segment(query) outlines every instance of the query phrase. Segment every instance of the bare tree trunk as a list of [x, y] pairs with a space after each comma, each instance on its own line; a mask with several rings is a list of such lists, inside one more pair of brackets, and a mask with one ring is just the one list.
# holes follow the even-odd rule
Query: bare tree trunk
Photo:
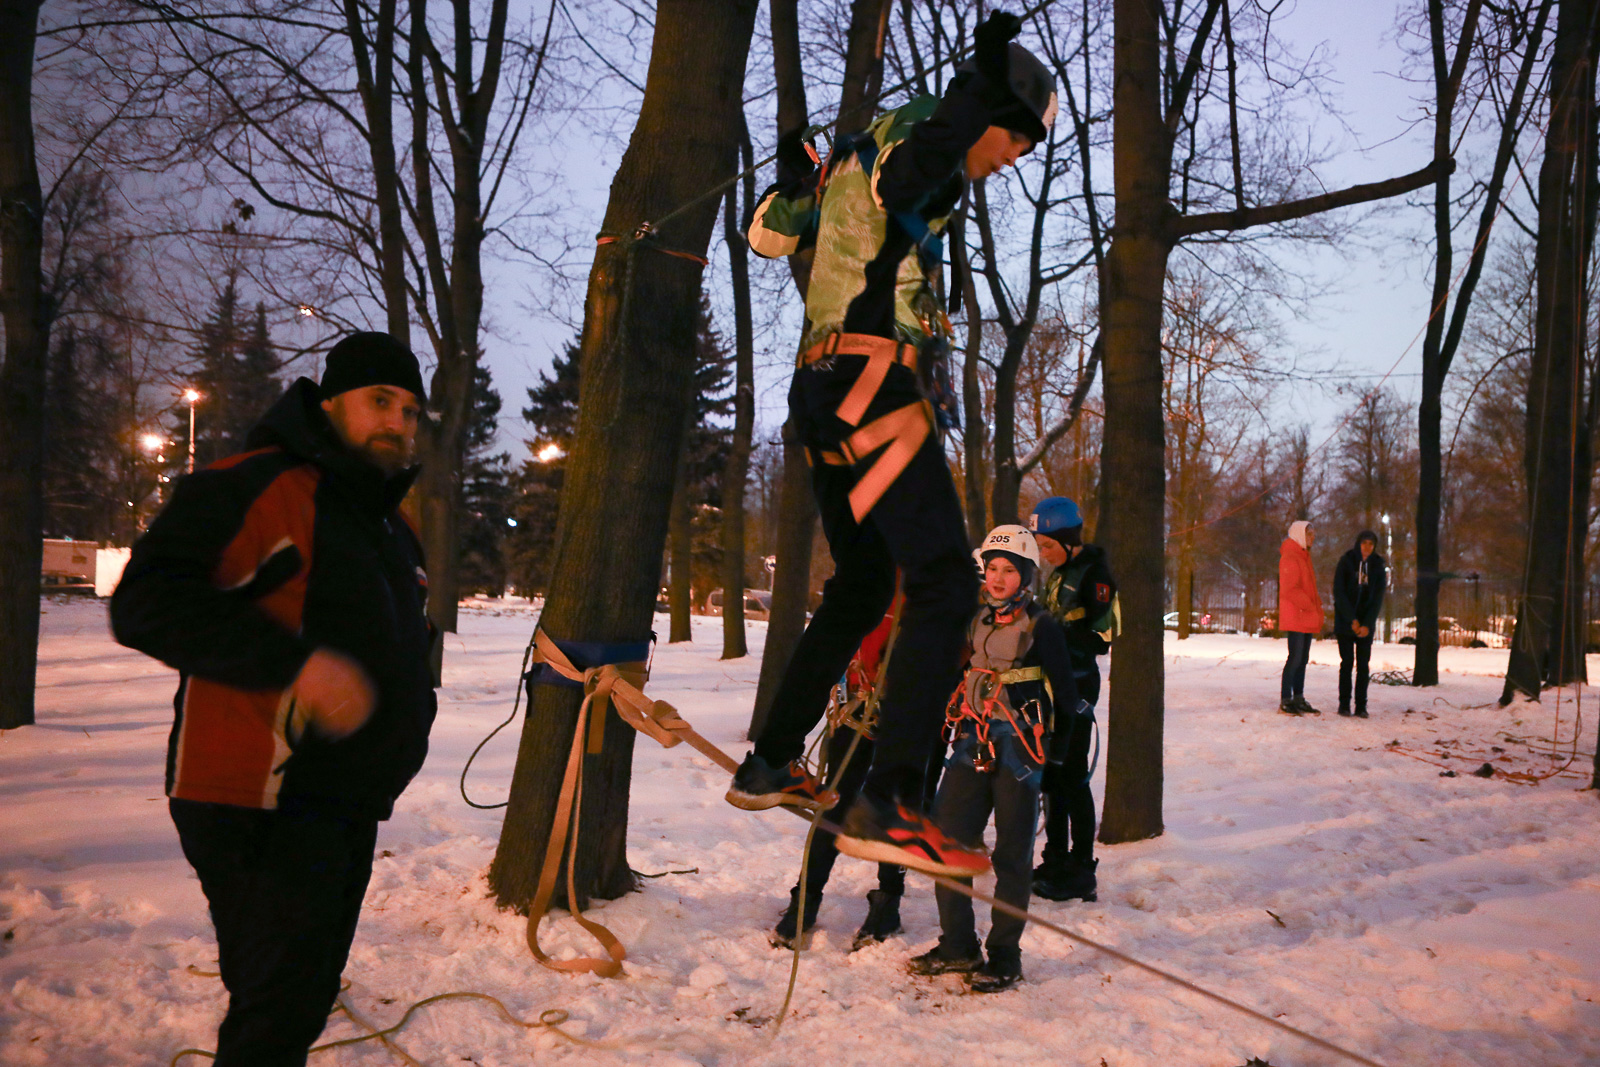
[[[735, 316], [735, 370], [734, 425], [722, 481], [722, 515], [723, 659], [739, 658], [748, 654], [744, 615], [745, 545], [745, 496], [755, 417], [753, 390], [753, 318], [751, 304], [748, 252], [740, 224], [743, 217], [753, 211], [755, 197], [754, 174], [747, 174], [742, 183], [745, 211], [738, 210], [740, 188], [729, 189], [725, 210], [725, 241], [729, 254]], [[747, 127], [741, 115], [740, 132], [741, 159], [748, 171], [753, 160], [753, 151]]]
[[1106, 342], [1104, 388], [1106, 410], [1099, 540], [1109, 545], [1127, 626], [1112, 655], [1105, 811], [1098, 838], [1107, 844], [1156, 836], [1162, 832], [1164, 662], [1162, 652], [1165, 471], [1161, 349], [1162, 301], [1168, 258], [1177, 241], [1200, 233], [1246, 229], [1402, 194], [1433, 182], [1440, 162], [1409, 174], [1274, 204], [1183, 215], [1169, 201], [1173, 135], [1202, 64], [1205, 42], [1222, 0], [1208, 0], [1181, 74], [1169, 88], [1164, 121], [1159, 6], [1147, 0], [1115, 0], [1114, 135], [1116, 226], [1107, 258], [1101, 324]]
[[[555, 640], [639, 641], [650, 634], [672, 483], [693, 386], [697, 312], [703, 268], [687, 259], [653, 250], [651, 241], [629, 241], [644, 223], [656, 221], [660, 247], [703, 256], [718, 212], [718, 200], [707, 198], [687, 207], [735, 168], [745, 65], [757, 7], [756, 0], [664, 0], [657, 4], [650, 66], [639, 119], [612, 186], [603, 229], [623, 239], [598, 248], [586, 300], [578, 424], [564, 482], [548, 596], [540, 624]], [[525, 908], [536, 887], [581, 696], [575, 689], [539, 686], [529, 704], [500, 841], [488, 877], [500, 906]], [[634, 731], [614, 716], [607, 716], [603, 753], [586, 757], [581, 849], [573, 856], [578, 904], [592, 897], [613, 898], [634, 888], [625, 850]]]
[[[754, 738], [764, 728], [768, 712], [804, 627], [810, 584], [810, 561], [817, 514], [805, 453], [796, 440], [793, 426], [786, 422], [783, 432], [784, 462], [778, 521], [779, 532], [770, 619], [749, 734]], [[836, 135], [866, 126], [882, 79], [882, 38], [889, 0], [853, 0]], [[776, 73], [779, 92], [778, 126], [780, 135], [807, 121], [800, 71], [794, 4], [788, 0], [778, 0], [772, 7]], [[803, 299], [809, 271], [809, 257], [790, 257], [791, 269]]]
[[[691, 503], [688, 498], [686, 442], [686, 433], [678, 444], [679, 458], [673, 481], [673, 489], [669, 512], [668, 538], [669, 578], [668, 592], [670, 620], [669, 643], [692, 641], [691, 615], [693, 606], [692, 569], [693, 544]], [[728, 590], [723, 590], [725, 611], [728, 598]]]
[[966, 240], [968, 220], [965, 213], [952, 217], [952, 238], [950, 245], [958, 283], [962, 288], [962, 299], [967, 310], [962, 392], [963, 409], [964, 495], [969, 542], [975, 546], [981, 543], [988, 529], [987, 505], [991, 483], [988, 467], [988, 429], [983, 406], [981, 377], [982, 319], [977, 302], [977, 291]]
[[1524, 462], [1529, 490], [1530, 542], [1521, 600], [1501, 702], [1508, 704], [1517, 690], [1536, 698], [1543, 685], [1586, 680], [1581, 612], [1587, 515], [1578, 516], [1579, 480], [1589, 478], [1576, 442], [1590, 431], [1585, 419], [1585, 319], [1588, 309], [1588, 263], [1592, 245], [1593, 154], [1587, 141], [1595, 135], [1595, 61], [1600, 32], [1600, 0], [1583, 0], [1559, 5], [1550, 73], [1550, 123], [1538, 180], [1538, 217], [1534, 335], [1526, 410]]
[[41, 268], [43, 205], [33, 140], [32, 85], [39, 4], [36, 0], [0, 1], [0, 315], [3, 319], [5, 347], [0, 370], [0, 515], [6, 516], [0, 524], [0, 729], [33, 724], [42, 555], [44, 403], [50, 317]]
[[[1422, 353], [1422, 393], [1418, 413], [1420, 466], [1417, 514], [1414, 686], [1438, 685], [1438, 599], [1441, 581], [1439, 536], [1442, 500], [1441, 397], [1450, 354], [1443, 349], [1453, 259], [1450, 173], [1441, 173], [1436, 182], [1434, 199], [1435, 249], [1434, 277]], [[1449, 156], [1453, 129], [1453, 115], [1459, 87], [1474, 41], [1482, 0], [1469, 0], [1453, 62], [1447, 57], [1444, 33], [1444, 0], [1427, 0], [1436, 98], [1434, 151], [1437, 159]], [[1458, 306], [1471, 295], [1465, 292], [1457, 298]]]
[[1114, 136], [1116, 223], [1108, 253], [1102, 328], [1106, 341], [1104, 388], [1106, 414], [1102, 455], [1102, 539], [1107, 524], [1116, 529], [1108, 545], [1127, 624], [1112, 655], [1109, 685], [1114, 703], [1108, 719], [1107, 788], [1099, 840], [1110, 843], [1148, 838], [1162, 833], [1164, 659], [1162, 645], [1165, 471], [1161, 337], [1163, 289], [1172, 242], [1165, 228], [1172, 141], [1161, 116], [1160, 37], [1154, 6], [1143, 0], [1117, 0], [1115, 7]]

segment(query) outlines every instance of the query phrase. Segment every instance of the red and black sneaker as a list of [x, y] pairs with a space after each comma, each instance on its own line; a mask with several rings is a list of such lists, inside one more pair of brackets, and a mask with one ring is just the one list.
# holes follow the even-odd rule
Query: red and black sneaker
[[837, 794], [825, 788], [819, 780], [805, 771], [798, 761], [792, 761], [782, 768], [774, 768], [752, 751], [739, 767], [725, 796], [730, 804], [745, 810], [763, 810], [782, 805], [813, 811], [826, 810], [838, 802]]
[[960, 878], [970, 878], [990, 871], [990, 862], [985, 849], [962, 844], [946, 836], [928, 816], [913, 811], [902, 804], [882, 805], [862, 794], [851, 806], [844, 817], [837, 841], [839, 851], [852, 857], [900, 865], [928, 873]]

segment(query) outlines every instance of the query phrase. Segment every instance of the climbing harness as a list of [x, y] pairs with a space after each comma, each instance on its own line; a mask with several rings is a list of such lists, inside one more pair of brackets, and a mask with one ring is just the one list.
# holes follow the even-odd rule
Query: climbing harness
[[952, 744], [961, 736], [963, 723], [972, 722], [971, 731], [976, 740], [974, 764], [978, 771], [986, 773], [993, 769], [999, 757], [989, 729], [997, 717], [1004, 717], [1032, 763], [1042, 766], [1045, 762], [1045, 715], [1038, 699], [1028, 701], [1014, 713], [1003, 692], [1003, 687], [1010, 684], [1044, 680], [1041, 668], [1034, 666], [1003, 671], [969, 667], [961, 687], [954, 693], [946, 709], [944, 737], [947, 744]]

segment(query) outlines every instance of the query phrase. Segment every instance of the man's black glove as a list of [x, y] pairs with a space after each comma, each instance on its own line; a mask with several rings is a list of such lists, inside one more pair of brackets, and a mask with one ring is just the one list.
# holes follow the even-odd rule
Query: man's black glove
[[1007, 87], [1009, 83], [1009, 44], [1021, 31], [1021, 21], [1019, 17], [1008, 12], [996, 11], [974, 31], [975, 47], [974, 60], [979, 71], [996, 88]]
[[800, 126], [781, 135], [777, 145], [777, 181], [780, 186], [788, 186], [801, 182], [815, 171], [818, 165], [813, 142], [805, 136], [810, 126]]

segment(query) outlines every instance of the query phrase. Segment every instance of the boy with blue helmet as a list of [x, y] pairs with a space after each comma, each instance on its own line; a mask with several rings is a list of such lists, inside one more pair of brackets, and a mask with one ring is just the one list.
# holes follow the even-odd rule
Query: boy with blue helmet
[[1116, 589], [1103, 547], [1082, 543], [1084, 519], [1076, 503], [1067, 497], [1051, 497], [1039, 502], [1029, 519], [1045, 570], [1041, 584], [1040, 603], [1064, 628], [1079, 699], [1074, 707], [1059, 707], [1048, 762], [1042, 780], [1046, 803], [1046, 842], [1040, 866], [1035, 870], [1033, 892], [1050, 900], [1096, 900], [1096, 860], [1093, 856], [1096, 816], [1090, 784], [1090, 747], [1095, 728], [1094, 710], [1101, 682], [1097, 658], [1108, 650], [1119, 625]]

